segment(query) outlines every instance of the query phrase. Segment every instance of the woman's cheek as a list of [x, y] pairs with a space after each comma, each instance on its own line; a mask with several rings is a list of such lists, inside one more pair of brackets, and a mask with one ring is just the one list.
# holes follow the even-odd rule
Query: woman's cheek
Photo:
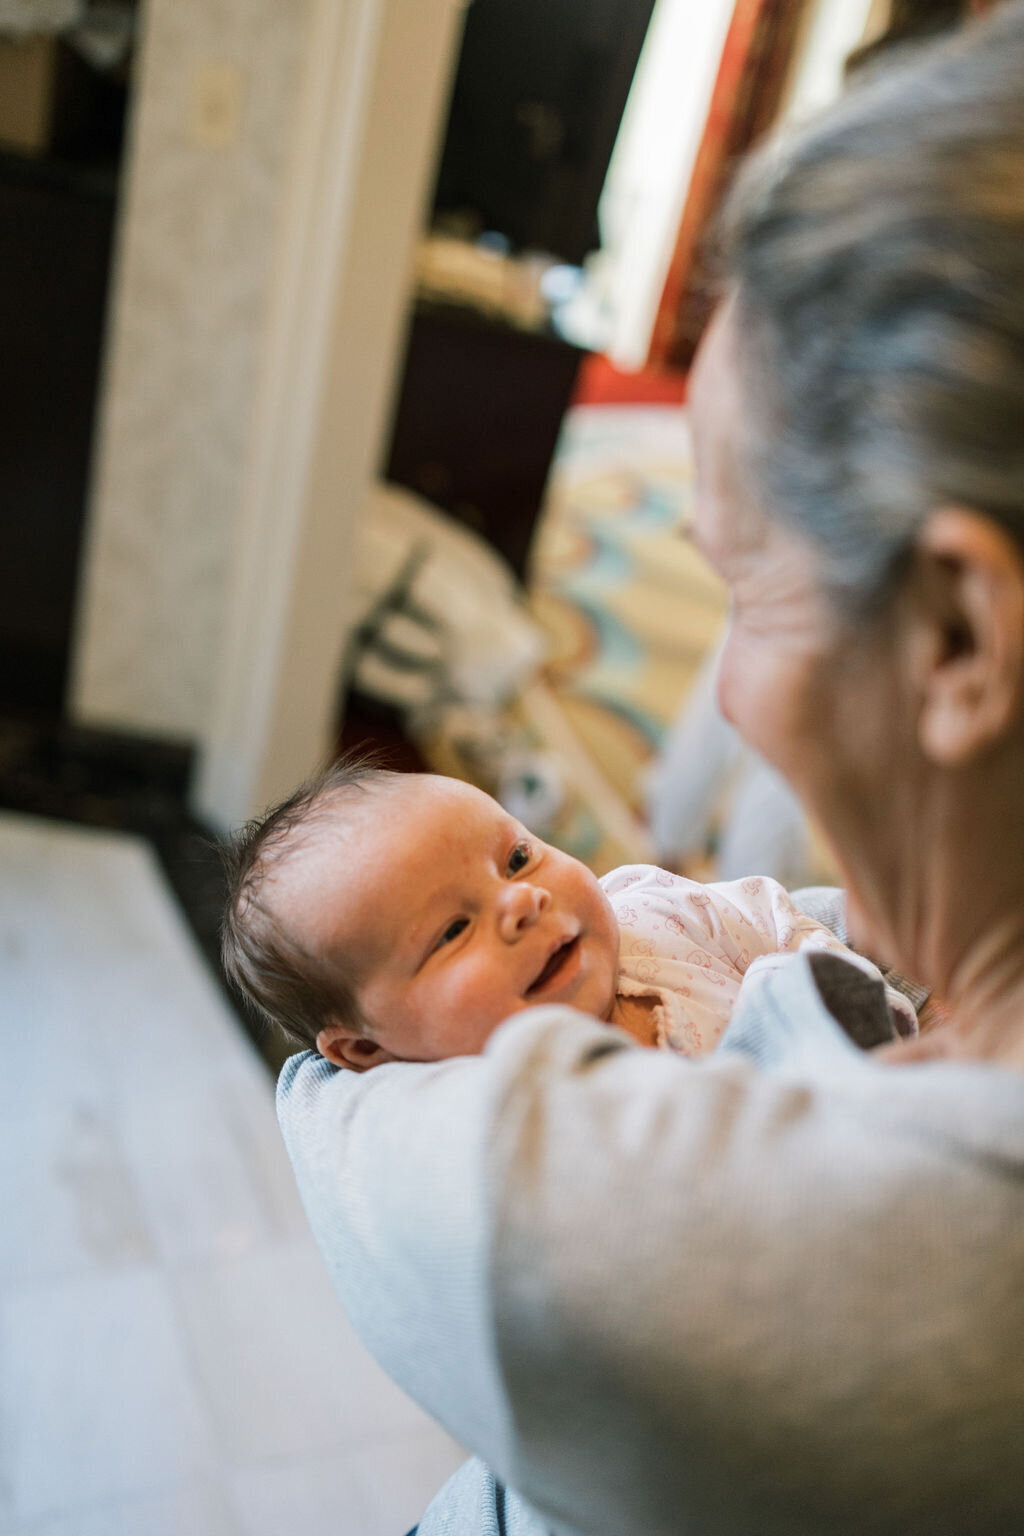
[[716, 682], [716, 694], [719, 711], [728, 722], [739, 728], [736, 716], [736, 695], [735, 670], [730, 657], [730, 653], [727, 649], [721, 654]]
[[735, 683], [735, 665], [734, 661], [735, 637], [734, 612], [730, 606], [723, 635], [720, 643], [715, 676], [715, 697], [720, 712], [730, 723], [734, 723], [732, 714], [733, 694]]
[[747, 743], [796, 787], [801, 775], [802, 740], [807, 730], [804, 666], [798, 657], [772, 650], [764, 641], [745, 643], [738, 637], [723, 654], [718, 683], [719, 708]]
[[719, 709], [726, 720], [733, 725], [749, 744], [758, 747], [763, 725], [762, 719], [764, 698], [763, 688], [759, 686], [757, 675], [761, 668], [762, 660], [751, 647], [747, 646], [734, 621], [720, 656], [717, 683], [717, 696]]

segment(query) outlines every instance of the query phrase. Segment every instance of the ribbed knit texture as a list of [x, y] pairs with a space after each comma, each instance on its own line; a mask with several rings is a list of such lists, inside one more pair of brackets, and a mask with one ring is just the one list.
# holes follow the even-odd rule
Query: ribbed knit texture
[[[382, 1366], [478, 1456], [434, 1500], [420, 1536], [501, 1536], [494, 1476], [510, 1487], [501, 1518], [515, 1536], [553, 1532], [587, 1536], [941, 1536], [1024, 1531], [1024, 1075], [979, 1065], [884, 1066], [856, 1048], [835, 1019], [844, 1010], [841, 959], [798, 954], [743, 1001], [716, 1055], [701, 1063], [638, 1048], [623, 1035], [564, 1009], [521, 1014], [498, 1031], [482, 1058], [341, 1074], [307, 1053], [284, 1068], [278, 1113], [310, 1218], [345, 1308]], [[864, 1028], [863, 975], [853, 978]]]

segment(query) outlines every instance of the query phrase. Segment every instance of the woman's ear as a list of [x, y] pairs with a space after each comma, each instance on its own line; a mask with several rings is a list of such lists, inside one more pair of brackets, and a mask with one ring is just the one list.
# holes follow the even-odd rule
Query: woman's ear
[[316, 1048], [323, 1057], [337, 1066], [356, 1071], [363, 1071], [375, 1066], [398, 1059], [366, 1035], [341, 1025], [330, 1025], [320, 1030], [317, 1036]]
[[1016, 541], [1001, 526], [982, 514], [954, 507], [940, 509], [929, 516], [916, 542], [913, 669], [915, 686], [922, 702], [918, 726], [919, 746], [929, 760], [947, 767], [961, 767], [1003, 738], [1019, 720], [1024, 700], [1024, 557]]

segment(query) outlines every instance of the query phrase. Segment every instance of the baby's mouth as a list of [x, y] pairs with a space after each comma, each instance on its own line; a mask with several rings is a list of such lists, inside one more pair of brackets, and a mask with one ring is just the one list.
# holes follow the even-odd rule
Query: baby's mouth
[[561, 944], [552, 954], [538, 975], [527, 989], [525, 996], [530, 997], [544, 990], [559, 977], [562, 972], [572, 961], [580, 941], [579, 935], [575, 935]]

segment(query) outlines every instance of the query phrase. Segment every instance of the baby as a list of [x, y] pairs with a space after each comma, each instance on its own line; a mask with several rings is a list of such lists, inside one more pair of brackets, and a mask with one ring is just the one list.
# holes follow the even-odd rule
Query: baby
[[[336, 1065], [361, 1070], [389, 1061], [427, 1061], [480, 1052], [496, 1026], [517, 1012], [543, 1004], [569, 1005], [623, 1028], [641, 1043], [697, 1056], [712, 1049], [726, 1027], [745, 975], [805, 946], [839, 952], [877, 977], [877, 970], [796, 908], [783, 887], [765, 877], [705, 886], [646, 865], [621, 868], [599, 880], [579, 861], [532, 835], [489, 796], [466, 783], [438, 776], [394, 774], [360, 762], [342, 761], [241, 834], [227, 854], [230, 890], [223, 932], [224, 968], [243, 994], [301, 1046], [314, 1048]], [[917, 1027], [910, 1004], [889, 992], [903, 1034]]]

